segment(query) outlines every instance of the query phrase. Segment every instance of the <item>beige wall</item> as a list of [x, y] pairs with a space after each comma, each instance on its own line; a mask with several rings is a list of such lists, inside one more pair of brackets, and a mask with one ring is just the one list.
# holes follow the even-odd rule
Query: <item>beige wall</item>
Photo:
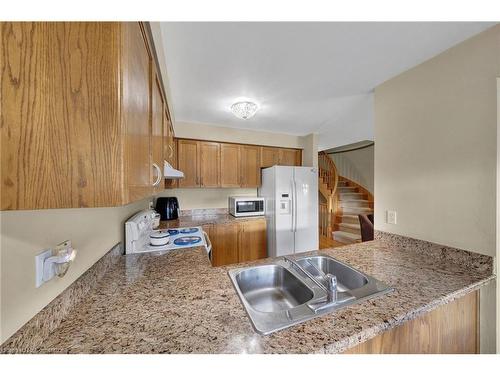
[[342, 152], [334, 154], [330, 154], [330, 156], [335, 163], [339, 174], [361, 185], [373, 194], [374, 190], [374, 145], [367, 147], [351, 151]]
[[303, 149], [302, 162], [302, 166], [308, 166], [318, 168], [318, 135], [314, 133], [303, 137], [302, 138]]
[[178, 198], [179, 204], [181, 210], [215, 208], [228, 208], [228, 196], [257, 196], [257, 189], [219, 188], [185, 188], [183, 189], [174, 189], [166, 190], [157, 196], [174, 196]]
[[[496, 26], [450, 49], [430, 60], [382, 84], [375, 89], [375, 225], [377, 229], [495, 256], [496, 184], [496, 112], [496, 77], [500, 75], [500, 26]], [[482, 351], [491, 351], [489, 336], [495, 332], [495, 314], [487, 300], [481, 299], [481, 337]], [[389, 209], [397, 211], [397, 225], [385, 224], [385, 212]]]
[[303, 137], [285, 134], [259, 131], [226, 127], [215, 124], [198, 123], [177, 121], [175, 125], [175, 133], [176, 137], [182, 138], [199, 139], [215, 141], [272, 146], [280, 147], [303, 148]]
[[[124, 221], [137, 211], [147, 208], [149, 199], [126, 206], [111, 208], [63, 209], [26, 211], [0, 211], [0, 279], [1, 289], [0, 300], [1, 304], [0, 317], [0, 338], [2, 343], [73, 282], [115, 245], [123, 240]], [[77, 257], [65, 276], [61, 278], [56, 278], [44, 284], [39, 288], [35, 288], [35, 255], [46, 249], [54, 246], [67, 239], [72, 240], [74, 246], [78, 251]]]

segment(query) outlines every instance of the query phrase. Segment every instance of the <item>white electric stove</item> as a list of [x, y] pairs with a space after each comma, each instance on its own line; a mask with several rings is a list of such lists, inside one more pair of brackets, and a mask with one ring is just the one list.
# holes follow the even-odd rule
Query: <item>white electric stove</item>
[[154, 224], [156, 213], [154, 210], [145, 210], [136, 214], [125, 223], [125, 236], [126, 240], [125, 249], [126, 254], [132, 254], [150, 252], [166, 252], [177, 249], [203, 246], [209, 255], [211, 251], [211, 244], [207, 234], [199, 226], [182, 228], [154, 229]]

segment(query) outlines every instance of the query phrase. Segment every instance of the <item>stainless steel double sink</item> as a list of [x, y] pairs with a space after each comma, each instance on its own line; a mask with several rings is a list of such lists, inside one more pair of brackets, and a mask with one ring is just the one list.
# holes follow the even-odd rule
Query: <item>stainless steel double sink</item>
[[[229, 270], [229, 276], [246, 311], [254, 328], [258, 333], [266, 335], [361, 301], [378, 296], [393, 290], [385, 284], [329, 256], [323, 255], [278, 258], [274, 263]], [[336, 277], [337, 283], [335, 300], [328, 299], [328, 291], [326, 279], [332, 275]]]

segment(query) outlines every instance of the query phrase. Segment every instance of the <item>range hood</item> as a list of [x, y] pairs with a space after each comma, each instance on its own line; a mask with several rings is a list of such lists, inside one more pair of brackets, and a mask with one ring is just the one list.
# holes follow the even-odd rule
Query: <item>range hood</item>
[[165, 160], [164, 163], [164, 170], [163, 174], [165, 179], [177, 179], [184, 178], [184, 173], [174, 168]]

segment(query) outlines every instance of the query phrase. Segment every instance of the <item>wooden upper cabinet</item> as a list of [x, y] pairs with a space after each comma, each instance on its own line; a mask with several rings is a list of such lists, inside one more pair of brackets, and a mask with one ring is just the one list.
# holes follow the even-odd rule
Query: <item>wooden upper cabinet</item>
[[152, 183], [155, 192], [163, 190], [163, 186], [162, 182], [163, 176], [163, 137], [164, 128], [163, 121], [164, 106], [160, 83], [155, 73], [153, 75], [152, 99], [152, 132], [151, 136], [152, 144], [152, 151], [151, 155], [152, 159]]
[[240, 171], [241, 187], [256, 187], [260, 186], [260, 164], [260, 147], [254, 146], [240, 145]]
[[122, 157], [120, 143], [119, 78], [120, 28], [118, 23], [98, 22], [2, 22], [0, 47], [2, 118], [0, 129], [1, 147], [1, 210], [108, 206], [122, 203], [121, 165]]
[[300, 166], [301, 164], [301, 150], [293, 149], [288, 149], [280, 148], [279, 151], [279, 165], [288, 166]]
[[198, 161], [200, 174], [200, 187], [220, 187], [220, 143], [214, 142], [199, 142], [199, 157]]
[[161, 101], [163, 90], [152, 71], [154, 64], [151, 51], [154, 47], [143, 24], [139, 22], [4, 22], [0, 24], [2, 37], [0, 46], [2, 77], [1, 94], [2, 102], [2, 123], [0, 127], [1, 149], [1, 210], [119, 206], [153, 195], [152, 185], [153, 177], [152, 162], [161, 163], [163, 158], [162, 145], [163, 110]]
[[264, 168], [270, 167], [275, 165], [279, 165], [279, 149], [274, 147], [261, 147], [261, 167]]
[[174, 136], [174, 132], [172, 124], [168, 114], [165, 110], [163, 114], [164, 116], [164, 159], [172, 165], [172, 166], [176, 167], [176, 154]]
[[198, 148], [199, 142], [197, 141], [180, 139], [177, 144], [178, 148], [178, 169], [184, 173], [184, 178], [179, 180], [179, 187], [199, 187], [200, 185], [199, 171], [198, 160]]
[[145, 38], [144, 31], [140, 23], [132, 22], [122, 24], [123, 32], [122, 67], [123, 80], [122, 89], [122, 116], [124, 136], [124, 166], [126, 186], [124, 188], [124, 203], [129, 203], [150, 196], [153, 192], [152, 182], [153, 174], [151, 163], [151, 153], [152, 149], [151, 128], [151, 75], [152, 63], [150, 51]]
[[236, 144], [226, 144], [222, 143], [220, 149], [221, 155], [220, 159], [221, 187], [239, 187], [241, 183], [240, 178], [240, 146]]

